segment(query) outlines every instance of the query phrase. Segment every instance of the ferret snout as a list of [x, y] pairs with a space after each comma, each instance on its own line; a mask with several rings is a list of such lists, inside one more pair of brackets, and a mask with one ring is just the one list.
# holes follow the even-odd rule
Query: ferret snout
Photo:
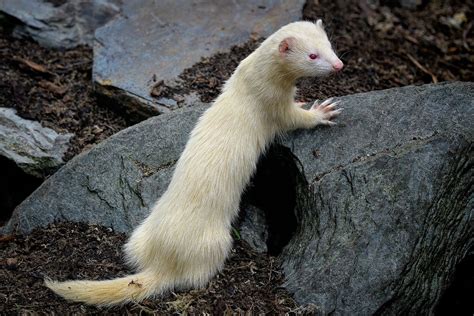
[[344, 65], [342, 61], [340, 60], [337, 61], [332, 64], [333, 69], [336, 71], [340, 71], [342, 69]]

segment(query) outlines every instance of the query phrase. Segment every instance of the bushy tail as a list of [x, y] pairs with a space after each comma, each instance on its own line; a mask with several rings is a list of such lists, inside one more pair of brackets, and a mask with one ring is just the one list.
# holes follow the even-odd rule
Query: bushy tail
[[158, 280], [158, 276], [154, 273], [150, 272], [141, 272], [136, 274], [111, 280], [97, 281], [89, 281], [85, 280], [60, 282], [48, 280], [45, 280], [45, 285], [57, 294], [68, 300], [79, 302], [83, 302], [92, 305], [107, 306], [122, 304], [132, 301], [140, 301], [150, 296], [166, 290], [168, 286], [164, 280]]

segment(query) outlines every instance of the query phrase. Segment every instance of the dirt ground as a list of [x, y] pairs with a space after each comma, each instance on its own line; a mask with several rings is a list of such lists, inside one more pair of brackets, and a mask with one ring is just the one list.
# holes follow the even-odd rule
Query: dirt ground
[[100, 106], [92, 84], [92, 50], [86, 46], [71, 50], [62, 51], [43, 48], [34, 42], [22, 39], [14, 39], [5, 32], [0, 32], [0, 89], [0, 106], [15, 108], [21, 117], [41, 122], [43, 126], [51, 128], [61, 133], [75, 133], [69, 149], [64, 160], [68, 160], [84, 150], [128, 126], [127, 119], [106, 107]]
[[282, 283], [282, 274], [278, 271], [275, 259], [262, 254], [257, 254], [241, 241], [235, 240], [233, 251], [223, 270], [205, 289], [179, 292], [162, 297], [120, 307], [101, 309], [75, 303], [70, 304], [59, 298], [43, 286], [43, 278], [48, 277], [62, 280], [76, 278], [106, 279], [124, 275], [130, 270], [122, 263], [121, 248], [125, 241], [125, 235], [115, 233], [104, 227], [71, 223], [51, 226], [45, 229], [37, 230], [29, 236], [17, 236], [12, 240], [0, 240], [0, 314], [26, 313], [32, 311], [62, 315], [69, 313], [92, 314], [101, 313], [140, 314], [157, 313], [161, 314], [184, 313], [207, 313], [221, 315], [225, 313], [242, 312], [280, 314], [291, 312], [308, 313], [312, 311], [311, 306], [299, 307], [287, 293], [277, 286]]
[[[0, 314], [33, 313], [126, 314], [139, 314], [204, 313], [219, 314], [237, 312], [281, 314], [290, 312], [299, 313], [311, 313], [311, 307], [299, 307], [281, 287], [283, 280], [275, 258], [253, 252], [245, 243], [237, 240], [231, 257], [227, 262], [224, 271], [215, 278], [206, 289], [176, 293], [157, 300], [148, 300], [140, 304], [129, 304], [124, 307], [101, 310], [79, 304], [69, 304], [41, 286], [44, 276], [61, 279], [76, 278], [106, 279], [125, 274], [129, 270], [122, 264], [120, 247], [126, 238], [106, 228], [79, 224], [62, 224], [39, 230], [28, 236], [5, 236], [0, 239]], [[313, 20], [322, 17], [334, 46], [345, 64], [344, 70], [337, 75], [322, 79], [305, 79], [300, 81], [298, 98], [305, 101], [393, 87], [451, 80], [473, 81], [474, 77], [474, 40], [472, 27], [473, 7], [472, 1], [434, 1], [418, 10], [384, 7], [373, 7], [362, 1], [347, 5], [346, 1], [336, 0], [309, 1], [304, 10], [304, 18]], [[0, 34], [0, 102], [3, 106], [16, 108], [21, 116], [36, 120], [60, 132], [73, 132], [75, 136], [66, 159], [70, 159], [79, 153], [129, 125], [126, 118], [104, 106], [95, 94], [91, 80], [92, 50], [86, 47], [63, 51], [45, 49], [30, 40], [13, 38], [4, 29]], [[258, 45], [259, 40], [252, 40], [245, 45], [203, 60], [182, 74], [180, 84], [171, 86], [162, 83], [151, 92], [155, 96], [168, 96], [181, 102], [183, 94], [196, 92], [203, 101], [209, 102], [216, 97], [222, 84], [239, 62]]]

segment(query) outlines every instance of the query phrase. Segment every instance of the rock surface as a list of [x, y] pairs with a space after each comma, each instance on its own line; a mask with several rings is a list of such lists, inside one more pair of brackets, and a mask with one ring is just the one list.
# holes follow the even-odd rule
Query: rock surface
[[255, 250], [259, 252], [264, 253], [268, 251], [268, 248], [266, 242], [268, 238], [268, 230], [266, 226], [266, 220], [265, 216], [262, 211], [254, 206], [250, 205], [245, 208], [246, 213], [241, 224], [239, 231], [239, 236], [244, 240]]
[[[287, 280], [285, 285], [300, 303], [314, 302], [322, 313], [366, 315], [374, 314], [393, 315], [416, 314], [432, 314], [458, 263], [473, 249], [474, 239], [472, 186], [473, 182], [473, 88], [472, 84], [463, 97], [457, 90], [444, 90], [413, 91], [416, 97], [409, 100], [402, 94], [388, 96], [375, 92], [369, 103], [374, 106], [371, 111], [355, 113], [346, 123], [354, 128], [351, 133], [337, 134], [336, 129], [327, 135], [330, 142], [323, 140], [313, 142], [314, 148], [321, 148], [321, 156], [315, 160], [310, 149], [301, 145], [315, 139], [310, 134], [300, 135], [292, 145], [304, 168], [307, 181], [297, 203], [297, 212], [300, 216], [298, 231], [281, 255]], [[365, 128], [367, 133], [365, 141], [356, 126], [368, 120], [375, 123]], [[383, 103], [394, 108], [376, 108]], [[399, 110], [406, 112], [398, 117]]]
[[94, 32], [96, 28], [104, 24], [120, 13], [120, 8], [122, 0], [57, 0], [53, 1], [43, 0], [0, 0], [0, 11], [19, 20], [22, 24], [15, 26], [15, 35], [31, 37], [44, 46], [58, 48], [71, 48], [83, 44], [92, 44], [94, 37]]
[[197, 119], [204, 109], [202, 105], [195, 108], [151, 118], [130, 128], [123, 130], [90, 150], [77, 156], [47, 180], [17, 208], [6, 230], [16, 227], [21, 232], [29, 232], [35, 227], [63, 220], [94, 223], [110, 227], [119, 232], [129, 232], [143, 219], [156, 199], [164, 192], [170, 180], [174, 165], [185, 145], [188, 135]]
[[[433, 311], [456, 266], [474, 245], [472, 183], [473, 176], [472, 159], [474, 83], [445, 83], [443, 84], [400, 88], [341, 97], [341, 105], [345, 110], [336, 127], [293, 132], [283, 142], [283, 147], [288, 147], [297, 158], [288, 153], [297, 169], [287, 168], [295, 179], [297, 230], [280, 256], [287, 279], [285, 286], [292, 292], [299, 303], [314, 303], [322, 314], [370, 314], [377, 313], [400, 314], [427, 314]], [[202, 106], [152, 118], [117, 134], [86, 153], [75, 158], [50, 178], [17, 208], [12, 219], [3, 229], [3, 233], [14, 231], [26, 232], [54, 221], [82, 221], [109, 226], [120, 231], [130, 231], [146, 214], [153, 203], [165, 190], [177, 159], [184, 146], [189, 132], [204, 108]], [[280, 168], [275, 168], [274, 173], [282, 172]]]
[[39, 178], [44, 177], [64, 163], [62, 158], [68, 147], [69, 139], [74, 135], [70, 134], [60, 134], [49, 128], [42, 127], [40, 123], [24, 119], [16, 115], [16, 110], [8, 108], [0, 108], [0, 155], [12, 161], [26, 173]]
[[263, 37], [267, 36], [283, 25], [301, 18], [304, 0], [280, 1], [271, 0], [251, 1], [169, 0], [157, 1], [140, 0], [123, 2], [123, 15], [97, 30], [94, 48], [94, 80], [102, 92], [119, 100], [125, 98], [128, 102], [121, 102], [125, 107], [131, 100], [138, 109], [129, 109], [146, 115], [168, 110], [170, 105], [166, 100], [155, 100], [150, 94], [152, 87], [160, 81], [173, 81], [185, 69], [190, 67], [204, 57], [213, 55], [220, 51], [227, 51], [231, 46], [244, 43], [252, 37]]

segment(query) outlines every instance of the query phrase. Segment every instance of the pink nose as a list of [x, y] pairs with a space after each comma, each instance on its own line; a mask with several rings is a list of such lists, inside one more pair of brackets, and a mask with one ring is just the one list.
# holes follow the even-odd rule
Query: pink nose
[[343, 68], [344, 64], [343, 65], [342, 61], [338, 60], [337, 62], [333, 63], [333, 68], [335, 71], [339, 71]]

